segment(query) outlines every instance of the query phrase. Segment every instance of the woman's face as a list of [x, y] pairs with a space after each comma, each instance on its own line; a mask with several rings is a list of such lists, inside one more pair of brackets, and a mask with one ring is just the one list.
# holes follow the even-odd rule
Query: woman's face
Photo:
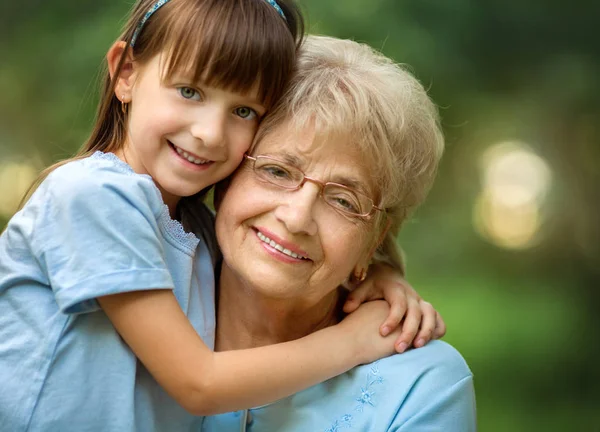
[[[269, 298], [288, 299], [301, 299], [303, 303], [315, 303], [346, 280], [357, 264], [366, 265], [375, 236], [372, 220], [344, 216], [325, 202], [320, 196], [321, 185], [308, 181], [296, 191], [286, 190], [261, 180], [251, 168], [252, 163], [245, 163], [233, 177], [227, 190], [219, 203], [216, 230], [225, 265], [254, 290]], [[293, 133], [285, 123], [263, 138], [252, 152], [253, 156], [264, 155], [279, 159], [304, 172], [306, 176], [325, 182], [335, 182], [350, 186], [374, 198], [375, 193], [368, 167], [363, 165], [361, 155], [342, 139], [331, 139], [326, 142], [317, 142], [311, 129]]]

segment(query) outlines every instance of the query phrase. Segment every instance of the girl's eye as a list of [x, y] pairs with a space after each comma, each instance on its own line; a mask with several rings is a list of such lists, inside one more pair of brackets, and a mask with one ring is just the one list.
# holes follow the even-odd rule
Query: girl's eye
[[178, 87], [177, 89], [181, 96], [186, 99], [193, 100], [201, 100], [201, 98], [200, 93], [196, 90], [190, 87]]
[[235, 109], [235, 114], [244, 119], [253, 120], [258, 117], [256, 111], [248, 107], [242, 106], [244, 107], [239, 107]]

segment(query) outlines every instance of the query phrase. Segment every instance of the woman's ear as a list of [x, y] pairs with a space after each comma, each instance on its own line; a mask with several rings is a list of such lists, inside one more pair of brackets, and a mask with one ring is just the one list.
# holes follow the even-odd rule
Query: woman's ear
[[117, 98], [124, 103], [129, 103], [131, 100], [132, 91], [135, 80], [136, 70], [136, 65], [134, 65], [132, 48], [128, 46], [125, 41], [116, 41], [108, 51], [106, 57], [108, 65], [108, 69], [111, 79], [116, 80], [114, 91]]
[[375, 251], [378, 246], [377, 240], [372, 240], [373, 245], [365, 246], [365, 250], [361, 255], [358, 261], [354, 267], [351, 274], [349, 278], [350, 283], [355, 284], [360, 283], [366, 279], [369, 267]]
[[355, 281], [362, 282], [366, 278], [369, 267], [377, 249], [381, 246], [387, 235], [391, 226], [391, 219], [388, 217], [382, 231], [379, 234], [373, 241], [372, 245], [365, 253], [354, 267], [352, 275]]

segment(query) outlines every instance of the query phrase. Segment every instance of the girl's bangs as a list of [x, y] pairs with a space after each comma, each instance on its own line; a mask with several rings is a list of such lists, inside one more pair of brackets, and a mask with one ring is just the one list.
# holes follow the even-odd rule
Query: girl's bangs
[[284, 21], [278, 17], [270, 5], [265, 1], [233, 0], [210, 0], [202, 2], [182, 1], [173, 2], [170, 8], [165, 7], [165, 19], [157, 20], [156, 29], [146, 28], [148, 32], [156, 31], [155, 35], [162, 34], [163, 47], [167, 55], [165, 76], [170, 79], [175, 73], [184, 74], [197, 82], [243, 94], [256, 91], [259, 98], [266, 107], [270, 107], [281, 95], [294, 67], [295, 57], [295, 42]]

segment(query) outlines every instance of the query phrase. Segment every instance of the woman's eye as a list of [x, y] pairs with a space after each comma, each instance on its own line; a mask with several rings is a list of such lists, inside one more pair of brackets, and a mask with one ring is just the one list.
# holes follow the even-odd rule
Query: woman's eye
[[254, 120], [257, 116], [257, 115], [256, 111], [248, 107], [239, 107], [235, 109], [235, 114], [244, 119]]
[[181, 96], [186, 99], [193, 100], [201, 100], [201, 97], [199, 92], [193, 88], [189, 87], [178, 87], [177, 89]]
[[288, 171], [281, 167], [274, 165], [269, 165], [261, 168], [261, 171], [270, 177], [278, 179], [285, 179], [289, 177], [290, 176]]
[[334, 195], [332, 196], [327, 196], [326, 198], [328, 203], [334, 207], [346, 212], [354, 213], [359, 215], [360, 211], [358, 200], [353, 197], [346, 195]]

